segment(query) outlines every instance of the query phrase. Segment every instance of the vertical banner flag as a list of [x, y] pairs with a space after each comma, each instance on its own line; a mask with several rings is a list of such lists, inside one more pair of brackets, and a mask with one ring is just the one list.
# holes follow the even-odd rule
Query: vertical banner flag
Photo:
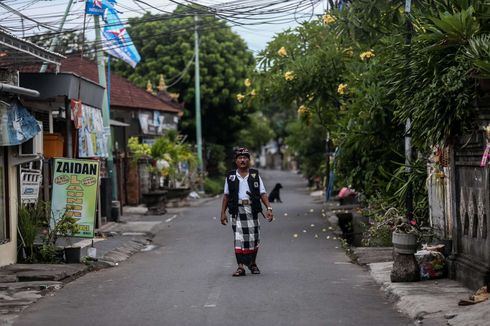
[[115, 9], [113, 8], [107, 8], [105, 23], [103, 34], [104, 42], [104, 50], [111, 55], [124, 61], [134, 68], [139, 62], [141, 58], [130, 37], [120, 20]]
[[50, 222], [52, 227], [61, 217], [66, 216], [75, 218], [79, 229], [77, 234], [71, 236], [93, 238], [94, 236], [96, 203], [99, 175], [99, 162], [92, 160], [69, 159], [63, 158], [54, 158], [54, 168], [51, 211], [53, 218]]
[[113, 8], [113, 2], [115, 1], [107, 0], [87, 0], [85, 9], [85, 13], [91, 15], [102, 16], [107, 8]]

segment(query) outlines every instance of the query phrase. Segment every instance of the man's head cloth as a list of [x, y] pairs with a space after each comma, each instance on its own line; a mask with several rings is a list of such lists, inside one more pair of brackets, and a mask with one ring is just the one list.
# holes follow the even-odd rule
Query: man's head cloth
[[236, 159], [240, 156], [242, 155], [247, 156], [250, 160], [250, 154], [247, 148], [243, 147], [239, 148], [235, 151], [235, 159]]

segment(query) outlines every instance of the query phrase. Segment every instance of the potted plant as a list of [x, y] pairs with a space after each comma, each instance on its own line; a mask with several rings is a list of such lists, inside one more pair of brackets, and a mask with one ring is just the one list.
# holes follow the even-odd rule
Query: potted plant
[[64, 211], [59, 218], [55, 218], [53, 213], [51, 211], [51, 224], [47, 220], [45, 224], [46, 227], [44, 232], [42, 245], [40, 249], [40, 257], [44, 262], [51, 263], [57, 263], [64, 261], [65, 249], [57, 246], [57, 241], [60, 237], [64, 237], [72, 235], [78, 232], [77, 219], [68, 215]]
[[405, 217], [399, 214], [399, 212], [396, 208], [392, 207], [386, 211], [384, 215], [384, 219], [385, 223], [391, 227], [392, 233], [392, 242], [395, 252], [402, 254], [414, 254], [417, 250], [419, 242], [420, 232], [415, 220], [409, 220]]

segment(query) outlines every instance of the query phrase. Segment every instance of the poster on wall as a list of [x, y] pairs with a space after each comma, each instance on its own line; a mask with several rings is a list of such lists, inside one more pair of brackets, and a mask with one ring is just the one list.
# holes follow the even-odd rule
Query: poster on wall
[[104, 157], [102, 158], [108, 157], [107, 143], [110, 135], [110, 130], [104, 128], [103, 120], [101, 110], [82, 104], [81, 121], [81, 125], [78, 131], [79, 157], [83, 158]]
[[51, 222], [52, 224], [63, 216], [69, 216], [75, 218], [79, 229], [78, 233], [71, 236], [93, 238], [94, 237], [95, 219], [99, 174], [99, 161], [61, 158], [54, 158], [54, 166], [52, 200], [51, 210], [53, 218]]

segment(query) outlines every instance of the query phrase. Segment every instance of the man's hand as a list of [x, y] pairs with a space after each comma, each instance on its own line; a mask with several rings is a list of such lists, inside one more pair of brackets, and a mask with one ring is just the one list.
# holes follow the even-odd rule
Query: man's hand
[[223, 225], [227, 225], [228, 221], [228, 219], [226, 213], [227, 212], [222, 212], [221, 215], [221, 224]]
[[273, 219], [273, 215], [272, 210], [267, 210], [267, 213], [266, 218], [268, 222], [271, 222]]

